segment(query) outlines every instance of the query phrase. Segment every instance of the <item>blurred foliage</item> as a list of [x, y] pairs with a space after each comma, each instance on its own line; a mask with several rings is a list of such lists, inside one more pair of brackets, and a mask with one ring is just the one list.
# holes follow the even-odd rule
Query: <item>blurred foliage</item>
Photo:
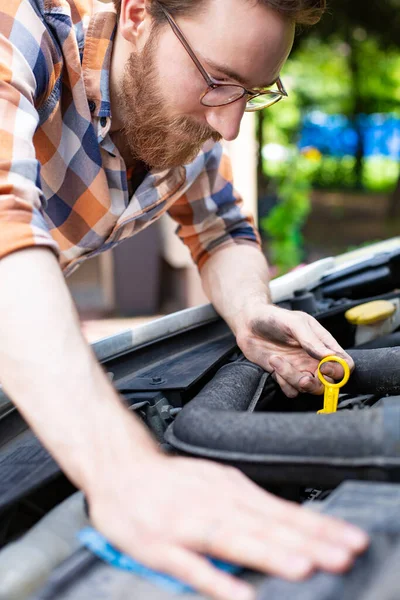
[[[282, 77], [290, 96], [262, 114], [263, 142], [282, 144], [289, 147], [295, 144], [303, 116], [309, 111], [317, 109], [329, 114], [342, 114], [349, 117], [353, 116], [352, 81], [348, 60], [349, 49], [345, 43], [338, 39], [323, 41], [316, 38], [308, 38], [285, 66]], [[384, 51], [379, 48], [376, 40], [371, 39], [360, 43], [360, 80], [359, 93], [362, 99], [365, 113], [388, 112], [400, 115], [400, 52]], [[268, 175], [269, 166], [264, 160], [264, 167]]]
[[[400, 0], [380, 0], [376, 2], [370, 2], [363, 0], [329, 0], [327, 12], [315, 30], [321, 39], [326, 39], [332, 34], [338, 35], [344, 39], [362, 30], [368, 32], [368, 36], [377, 39], [382, 48], [398, 47], [400, 26]], [[314, 29], [310, 31], [315, 35]]]
[[290, 163], [290, 167], [285, 175], [279, 179], [279, 202], [267, 217], [261, 218], [261, 227], [271, 239], [270, 248], [270, 258], [277, 269], [279, 275], [284, 273], [294, 266], [299, 264], [303, 258], [301, 229], [310, 209], [310, 185], [308, 176], [300, 167], [299, 161], [295, 158]]
[[[259, 174], [261, 195], [267, 195], [271, 189], [276, 191], [278, 200], [267, 217], [261, 218], [261, 229], [269, 241], [270, 257], [281, 273], [300, 263], [302, 252], [301, 228], [310, 209], [310, 192], [312, 187], [326, 189], [353, 189], [358, 186], [372, 192], [392, 192], [399, 177], [399, 164], [390, 158], [378, 156], [362, 158], [363, 147], [358, 148], [357, 156], [334, 157], [321, 155], [318, 151], [301, 154], [296, 147], [303, 117], [311, 110], [320, 110], [328, 114], [341, 114], [353, 120], [358, 114], [393, 113], [400, 117], [400, 52], [398, 48], [400, 25], [400, 0], [381, 0], [368, 6], [364, 1], [332, 0], [330, 11], [320, 24], [296, 40], [295, 48], [282, 73], [283, 82], [290, 96], [259, 116], [260, 165]], [[273, 144], [285, 148], [285, 154], [273, 158]]]

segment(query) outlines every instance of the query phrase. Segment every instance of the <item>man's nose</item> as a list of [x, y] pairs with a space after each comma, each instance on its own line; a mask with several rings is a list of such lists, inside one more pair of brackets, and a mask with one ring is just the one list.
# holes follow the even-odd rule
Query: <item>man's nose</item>
[[223, 137], [227, 141], [231, 141], [237, 138], [240, 129], [240, 125], [246, 106], [246, 99], [242, 99], [228, 105], [219, 107], [209, 107], [206, 112], [206, 119], [209, 125]]

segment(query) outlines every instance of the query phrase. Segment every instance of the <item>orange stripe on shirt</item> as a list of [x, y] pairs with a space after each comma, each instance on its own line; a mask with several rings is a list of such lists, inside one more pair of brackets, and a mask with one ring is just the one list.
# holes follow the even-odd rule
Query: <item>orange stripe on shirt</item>
[[42, 128], [38, 128], [35, 133], [33, 140], [34, 145], [36, 150], [36, 154], [37, 158], [42, 165], [44, 165], [50, 161], [57, 152], [58, 150], [50, 140]]
[[219, 175], [223, 177], [226, 181], [228, 181], [232, 182], [233, 177], [232, 170], [231, 162], [227, 155], [224, 152], [221, 157], [221, 160], [219, 168]]
[[9, 132], [0, 129], [0, 161], [9, 161], [10, 157], [12, 156], [14, 143], [14, 136]]
[[21, 5], [23, 0], [6, 0], [6, 2], [2, 2], [1, 5], [1, 12], [11, 17], [15, 17]]

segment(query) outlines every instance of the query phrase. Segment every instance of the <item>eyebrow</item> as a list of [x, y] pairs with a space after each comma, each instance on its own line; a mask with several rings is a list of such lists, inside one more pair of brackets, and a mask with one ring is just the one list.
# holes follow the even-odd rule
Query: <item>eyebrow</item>
[[203, 57], [203, 60], [212, 68], [210, 69], [216, 70], [228, 77], [228, 78], [236, 80], [237, 82], [245, 87], [250, 89], [253, 87], [261, 88], [262, 89], [270, 87], [277, 82], [278, 77], [271, 82], [264, 85], [258, 86], [250, 86], [249, 82], [239, 74], [234, 71], [228, 67], [224, 65], [219, 65], [212, 60], [207, 58]]

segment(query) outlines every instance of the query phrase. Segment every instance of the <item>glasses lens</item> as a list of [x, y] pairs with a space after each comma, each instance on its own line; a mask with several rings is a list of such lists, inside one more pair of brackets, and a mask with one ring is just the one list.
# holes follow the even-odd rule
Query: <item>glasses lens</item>
[[219, 86], [213, 89], [210, 89], [203, 97], [201, 101], [203, 105], [213, 107], [222, 106], [233, 102], [241, 98], [245, 95], [245, 90], [241, 86], [233, 85], [226, 85], [224, 86]]
[[265, 94], [257, 96], [253, 98], [248, 101], [246, 107], [246, 111], [255, 111], [267, 108], [282, 99], [283, 96], [278, 92], [275, 93]]

